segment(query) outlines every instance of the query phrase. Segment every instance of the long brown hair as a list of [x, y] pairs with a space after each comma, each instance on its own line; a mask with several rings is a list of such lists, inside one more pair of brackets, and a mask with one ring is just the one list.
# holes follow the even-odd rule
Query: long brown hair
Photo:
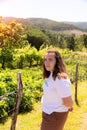
[[[57, 76], [60, 78], [63, 77], [66, 78], [68, 75], [65, 65], [65, 64], [60, 54], [57, 50], [49, 50], [45, 53], [54, 53], [55, 55], [56, 63], [54, 67], [53, 75], [52, 75], [54, 79], [54, 81]], [[50, 74], [50, 73], [51, 72], [46, 70], [44, 62], [43, 61], [43, 76], [44, 78], [48, 78]], [[43, 60], [44, 61], [45, 57], [45, 55]]]

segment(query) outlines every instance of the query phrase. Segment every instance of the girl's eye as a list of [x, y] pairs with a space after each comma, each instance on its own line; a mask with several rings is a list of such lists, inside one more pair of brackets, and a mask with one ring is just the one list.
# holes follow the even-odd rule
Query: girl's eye
[[49, 58], [49, 61], [53, 61], [53, 59], [51, 58]]
[[44, 61], [47, 61], [47, 59], [44, 59]]
[[44, 59], [44, 62], [49, 61], [53, 61], [53, 59], [51, 58], [47, 59]]

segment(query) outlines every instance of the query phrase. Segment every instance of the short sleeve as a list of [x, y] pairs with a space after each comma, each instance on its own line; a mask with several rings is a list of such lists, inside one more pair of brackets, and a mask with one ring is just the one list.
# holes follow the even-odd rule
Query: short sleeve
[[58, 93], [60, 93], [61, 98], [67, 97], [72, 95], [71, 92], [71, 83], [69, 79], [59, 79], [61, 80], [58, 79], [56, 84], [56, 88], [58, 92], [59, 91]]

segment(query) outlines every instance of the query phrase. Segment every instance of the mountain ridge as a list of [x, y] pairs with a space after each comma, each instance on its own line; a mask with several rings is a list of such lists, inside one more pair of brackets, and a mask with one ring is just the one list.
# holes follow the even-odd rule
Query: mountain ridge
[[74, 30], [87, 31], [87, 22], [60, 22], [53, 20], [45, 18], [23, 18], [9, 17], [2, 17], [2, 22], [7, 23], [12, 20], [16, 20], [14, 21], [19, 22], [25, 25], [30, 25], [34, 27], [37, 27], [43, 30], [47, 30], [45, 29], [50, 30], [57, 31], [70, 30]]

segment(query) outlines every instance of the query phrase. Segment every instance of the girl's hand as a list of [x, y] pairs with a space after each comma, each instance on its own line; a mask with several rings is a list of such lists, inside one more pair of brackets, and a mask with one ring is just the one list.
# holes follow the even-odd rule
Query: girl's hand
[[71, 109], [70, 107], [68, 111], [71, 112], [73, 111], [73, 107], [71, 107]]

